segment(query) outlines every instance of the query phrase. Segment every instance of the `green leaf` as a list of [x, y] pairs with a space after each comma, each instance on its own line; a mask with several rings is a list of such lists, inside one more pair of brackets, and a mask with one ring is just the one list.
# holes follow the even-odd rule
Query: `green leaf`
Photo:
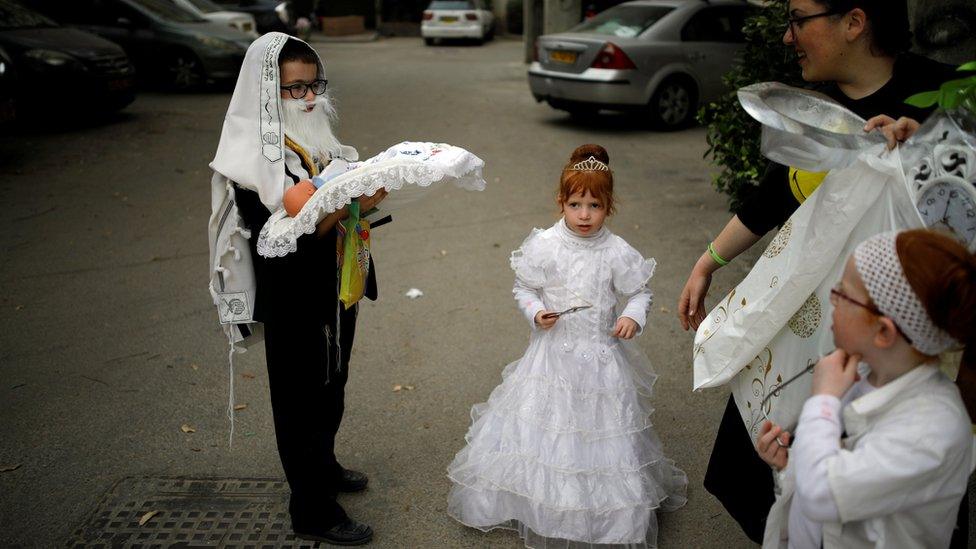
[[904, 102], [910, 105], [921, 108], [928, 108], [938, 103], [940, 96], [940, 91], [931, 91], [927, 92], [923, 92], [910, 96]]
[[955, 70], [959, 71], [976, 71], [976, 61], [971, 61], [969, 62], [964, 64], [960, 66]]

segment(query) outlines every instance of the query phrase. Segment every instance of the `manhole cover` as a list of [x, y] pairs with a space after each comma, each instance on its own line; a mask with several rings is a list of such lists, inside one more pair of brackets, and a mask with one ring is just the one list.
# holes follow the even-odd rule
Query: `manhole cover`
[[316, 547], [315, 543], [295, 539], [291, 531], [287, 505], [289, 490], [284, 480], [268, 479], [127, 478], [115, 485], [106, 495], [89, 521], [78, 529], [67, 543], [69, 548], [117, 548], [219, 547], [228, 549], [301, 548]]

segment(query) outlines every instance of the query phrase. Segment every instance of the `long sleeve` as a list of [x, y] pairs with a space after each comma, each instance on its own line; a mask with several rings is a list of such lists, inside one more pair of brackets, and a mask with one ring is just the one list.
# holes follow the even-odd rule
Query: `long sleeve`
[[653, 300], [653, 292], [645, 286], [637, 292], [631, 295], [619, 316], [623, 317], [627, 317], [633, 320], [637, 323], [639, 328], [638, 333], [642, 333], [645, 325], [647, 312]]
[[840, 439], [842, 430], [840, 416], [841, 402], [838, 398], [827, 395], [815, 395], [807, 400], [803, 407], [797, 431], [798, 435], [791, 449], [790, 459], [795, 460], [796, 476], [796, 496], [797, 502], [804, 515], [810, 520], [818, 522], [837, 522], [840, 518], [838, 508], [833, 496], [828, 478], [828, 458], [837, 454], [840, 450]]
[[532, 288], [524, 281], [516, 276], [513, 292], [518, 306], [525, 316], [533, 330], [539, 328], [535, 323], [535, 316], [541, 311], [545, 311], [545, 306], [537, 290]]

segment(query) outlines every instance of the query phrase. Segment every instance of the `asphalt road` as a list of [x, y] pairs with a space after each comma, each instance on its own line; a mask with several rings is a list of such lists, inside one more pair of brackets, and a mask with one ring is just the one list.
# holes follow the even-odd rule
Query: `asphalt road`
[[[558, 217], [553, 198], [560, 168], [576, 145], [594, 141], [609, 149], [620, 206], [609, 227], [660, 264], [652, 283], [656, 296], [647, 330], [638, 341], [660, 373], [654, 422], [668, 453], [690, 476], [688, 506], [661, 518], [660, 547], [741, 547], [748, 543], [720, 506], [700, 485], [726, 392], [691, 392], [691, 334], [681, 331], [674, 313], [676, 300], [691, 264], [728, 218], [723, 197], [712, 191], [702, 129], [656, 134], [628, 115], [581, 123], [534, 101], [528, 90], [520, 42], [499, 40], [481, 47], [424, 47], [419, 39], [388, 39], [364, 44], [318, 44], [339, 102], [341, 139], [368, 157], [401, 140], [443, 141], [470, 149], [485, 160], [488, 187], [482, 194], [450, 190], [397, 215], [396, 222], [373, 232], [381, 299], [362, 308], [338, 450], [344, 464], [371, 474], [367, 493], [341, 498], [351, 515], [375, 527], [375, 547], [522, 547], [516, 535], [505, 530], [486, 534], [460, 526], [444, 513], [449, 486], [444, 469], [462, 445], [471, 405], [483, 401], [499, 381], [502, 368], [524, 351], [529, 330], [513, 302], [508, 257], [533, 227], [547, 227]], [[116, 118], [66, 129], [21, 126], [0, 139], [0, 250], [0, 471], [0, 496], [0, 545], [55, 546], [87, 519], [103, 493], [126, 476], [281, 477], [275, 446], [262, 347], [238, 357], [237, 402], [248, 406], [238, 412], [235, 444], [227, 446], [227, 349], [208, 292], [206, 225], [210, 209], [209, 168], [230, 94], [226, 91], [185, 95], [143, 94]], [[745, 257], [717, 275], [714, 293], [719, 296], [746, 273], [751, 262]], [[86, 108], [52, 91], [52, 108]], [[413, 301], [403, 294], [418, 287], [425, 295]]]

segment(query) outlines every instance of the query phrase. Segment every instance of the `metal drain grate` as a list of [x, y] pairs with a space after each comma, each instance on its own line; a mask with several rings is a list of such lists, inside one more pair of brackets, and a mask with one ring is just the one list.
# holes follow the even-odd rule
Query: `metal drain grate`
[[[177, 478], [127, 478], [115, 485], [105, 496], [90, 520], [79, 528], [65, 546], [70, 548], [105, 549], [121, 547], [142, 548], [197, 547], [218, 547], [230, 549], [248, 549], [307, 548], [316, 547], [316, 543], [293, 538], [287, 507], [289, 490], [285, 481], [274, 479], [199, 479]], [[139, 522], [146, 514], [156, 511], [141, 527]]]

